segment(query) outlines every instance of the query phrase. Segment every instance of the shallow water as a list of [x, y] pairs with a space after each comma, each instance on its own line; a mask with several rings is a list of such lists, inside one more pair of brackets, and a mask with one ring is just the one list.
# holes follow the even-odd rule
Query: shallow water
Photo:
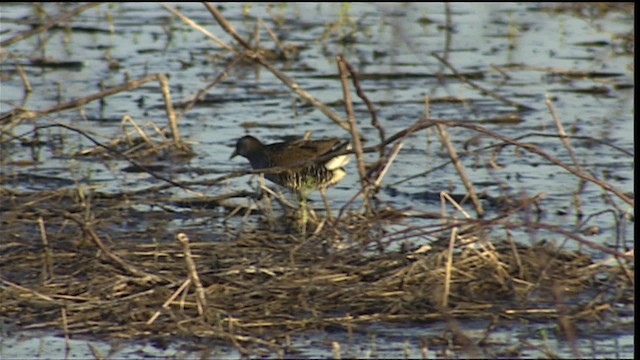
[[[431, 98], [431, 118], [473, 122], [518, 113], [524, 122], [500, 124], [485, 122], [480, 124], [510, 138], [536, 133], [558, 134], [544, 99], [549, 96], [568, 134], [593, 137], [633, 152], [634, 58], [615, 35], [632, 32], [634, 15], [615, 12], [589, 18], [546, 11], [540, 4], [451, 4], [453, 30], [447, 40], [445, 7], [441, 4], [350, 4], [343, 24], [333, 28], [345, 10], [340, 4], [297, 4], [271, 5], [256, 3], [243, 8], [242, 4], [225, 4], [222, 12], [244, 37], [253, 33], [257, 17], [269, 24], [283, 43], [300, 46], [299, 56], [290, 62], [273, 62], [301, 87], [326, 104], [334, 104], [343, 98], [335, 57], [342, 53], [361, 75], [363, 89], [374, 104], [388, 136], [424, 117], [424, 96]], [[100, 82], [109, 87], [157, 72], [169, 74], [173, 102], [189, 99], [223, 70], [230, 56], [157, 4], [103, 4], [73, 18], [72, 29], [53, 29], [46, 40], [38, 35], [6, 48], [16, 55], [44, 56], [78, 63], [71, 67], [33, 66], [25, 58], [20, 60], [35, 91], [26, 98], [13, 61], [4, 59], [1, 64], [0, 113], [18, 104], [37, 111], [100, 91]], [[168, 174], [177, 180], [210, 179], [247, 166], [245, 159], [228, 161], [236, 139], [248, 132], [268, 142], [313, 130], [314, 137], [349, 136], [319, 111], [298, 101], [286, 87], [267, 70], [254, 66], [236, 66], [228, 78], [210, 90], [205, 101], [197, 105], [179, 121], [183, 137], [192, 143], [196, 156], [187, 164], [169, 164]], [[588, 184], [580, 191], [584, 218], [577, 217], [573, 194], [580, 186], [576, 177], [540, 158], [506, 148], [497, 161], [505, 168], [493, 171], [484, 166], [487, 159], [464, 158], [464, 165], [478, 190], [496, 196], [504, 193], [533, 195], [547, 193], [541, 203], [544, 221], [573, 231], [583, 219], [602, 230], [588, 240], [607, 245], [615, 244], [617, 235], [632, 249], [634, 224], [622, 219], [619, 232], [610, 214], [599, 214], [611, 207], [599, 186]], [[122, 172], [125, 161], [96, 162], [69, 158], [68, 151], [94, 147], [88, 140], [63, 130], [49, 129], [43, 138], [60, 138], [60, 144], [50, 142], [33, 153], [13, 144], [2, 150], [2, 175], [48, 176], [48, 181], [17, 181], [3, 186], [21, 190], [74, 187], [76, 181], [102, 185], [102, 191], [132, 190], [157, 184], [158, 180], [143, 174]], [[400, 181], [450, 161], [433, 133], [420, 132], [405, 141], [404, 147], [385, 180], [381, 198], [395, 207], [420, 212], [439, 212], [440, 202], [427, 196], [445, 190], [464, 195], [465, 189], [452, 165], [396, 185]], [[165, 121], [162, 96], [155, 82], [141, 88], [109, 97], [102, 105], [98, 100], [83, 107], [36, 120], [43, 125], [57, 119], [108, 137], [121, 135], [121, 118], [128, 114], [140, 123]], [[586, 140], [571, 140], [580, 163], [598, 177], [627, 192], [633, 192], [634, 158], [614, 149]], [[418, 338], [444, 331], [412, 327], [369, 329], [367, 334], [354, 338], [353, 356], [402, 356], [407, 346], [413, 356], [419, 356]], [[633, 332], [601, 337], [594, 333], [594, 347], [584, 346], [584, 356], [631, 356]], [[524, 113], [465, 85], [454, 77], [440, 78], [434, 74], [452, 74], [431, 53], [445, 54], [449, 60], [463, 75], [484, 74], [473, 81], [494, 92], [533, 109]], [[34, 6], [2, 3], [0, 42], [29, 27], [19, 21], [33, 18]], [[347, 334], [337, 332], [298, 338], [303, 356], [331, 356], [331, 340], [347, 344]], [[227, 42], [232, 43], [201, 4], [170, 4]], [[328, 192], [335, 207], [343, 206], [358, 188], [358, 176], [353, 164], [345, 180]], [[569, 165], [570, 154], [557, 138], [533, 136], [526, 138]], [[366, 106], [354, 96], [355, 106], [361, 132], [375, 145], [378, 131], [371, 126]], [[220, 186], [197, 189], [211, 195], [248, 188], [246, 176]], [[464, 141], [477, 134], [461, 128], [448, 130], [456, 148], [462, 154]], [[24, 347], [7, 345], [11, 340], [3, 339], [3, 357], [24, 356]], [[600, 77], [569, 77], [561, 74], [562, 69], [599, 73]], [[561, 356], [571, 355], [571, 348], [559, 341], [551, 346]], [[43, 4], [48, 13], [57, 14], [65, 5]], [[273, 42], [263, 30], [260, 44], [273, 49]], [[14, 135], [32, 130], [32, 123], [15, 127]], [[525, 329], [497, 331], [496, 335], [507, 337]], [[190, 225], [188, 218], [173, 221], [176, 228]], [[263, 125], [247, 130], [240, 126], [249, 121]], [[376, 351], [370, 351], [371, 334], [376, 334]], [[344, 117], [343, 106], [333, 105], [333, 110]], [[460, 102], [437, 101], [446, 97], [461, 98]], [[632, 212], [632, 208], [615, 198], [617, 205]], [[159, 350], [154, 356], [175, 356]], [[554, 74], [541, 68], [559, 69]], [[187, 196], [177, 189], [174, 196]], [[43, 357], [61, 357], [58, 352]], [[492, 67], [499, 67], [509, 78]], [[540, 356], [535, 352], [523, 356]]]

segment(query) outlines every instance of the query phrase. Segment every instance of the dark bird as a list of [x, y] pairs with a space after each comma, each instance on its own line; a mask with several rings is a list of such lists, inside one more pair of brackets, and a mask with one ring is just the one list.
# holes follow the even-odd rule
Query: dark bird
[[265, 177], [275, 183], [295, 191], [304, 197], [306, 193], [316, 189], [323, 191], [327, 187], [338, 183], [346, 174], [343, 168], [350, 160], [350, 155], [331, 156], [332, 153], [337, 153], [346, 149], [350, 149], [350, 143], [346, 140], [335, 138], [316, 140], [297, 140], [289, 142], [283, 142], [268, 144], [264, 144], [253, 136], [244, 136], [237, 141], [236, 148], [230, 158], [240, 155], [248, 159], [253, 169], [285, 168], [281, 171], [273, 172], [265, 172]]

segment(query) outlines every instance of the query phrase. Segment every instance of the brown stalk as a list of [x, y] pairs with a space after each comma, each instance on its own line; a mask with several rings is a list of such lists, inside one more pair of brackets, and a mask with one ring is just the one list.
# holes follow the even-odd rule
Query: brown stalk
[[356, 156], [358, 172], [360, 179], [363, 196], [367, 213], [371, 213], [372, 209], [369, 200], [369, 189], [364, 160], [364, 155], [361, 144], [351, 98], [348, 80], [348, 71], [346, 61], [342, 55], [338, 55], [336, 58], [340, 74], [342, 84], [344, 101], [348, 120], [350, 124], [350, 129], [354, 151]]
[[43, 282], [44, 283], [48, 280], [52, 280], [54, 275], [53, 273], [53, 269], [52, 252], [48, 240], [44, 220], [41, 215], [38, 219], [38, 223], [39, 225], [41, 238], [43, 246], [44, 254], [44, 260], [43, 273], [44, 277]]
[[181, 244], [185, 259], [185, 263], [187, 267], [189, 274], [189, 278], [196, 288], [196, 300], [199, 314], [206, 320], [207, 316], [205, 310], [207, 307], [206, 296], [204, 288], [200, 280], [195, 263], [192, 256], [191, 251], [189, 244], [189, 239], [187, 235], [183, 233], [178, 233], [176, 236], [176, 240]]
[[[371, 125], [378, 130], [380, 142], [384, 144], [385, 138], [385, 131], [378, 119], [376, 109], [374, 105], [366, 95], [362, 89], [358, 74], [355, 70], [352, 65], [341, 56], [351, 76], [353, 84], [356, 90], [356, 93], [365, 103], [371, 116]], [[384, 157], [384, 148], [379, 149], [380, 157]]]
[[188, 278], [188, 279], [184, 281], [180, 287], [162, 304], [161, 309], [157, 310], [153, 315], [145, 324], [150, 325], [154, 323], [155, 321], [160, 315], [163, 309], [168, 309], [170, 305], [177, 297], [180, 294], [192, 283], [190, 278]]
[[443, 308], [447, 308], [449, 299], [451, 283], [451, 276], [453, 259], [453, 255], [454, 247], [457, 236], [458, 229], [459, 228], [455, 227], [451, 229], [451, 233], [449, 239], [449, 244], [446, 259], [445, 272], [444, 285], [444, 289], [442, 295], [441, 303]]
[[23, 68], [20, 64], [16, 57], [12, 54], [14, 53], [9, 52], [9, 56], [13, 59], [17, 70], [23, 83], [25, 90], [26, 93], [32, 93], [33, 90], [30, 82]]
[[66, 309], [63, 307], [61, 307], [61, 320], [62, 328], [65, 340], [65, 358], [68, 358], [68, 354], [71, 348], [70, 344], [70, 340], [68, 322]]
[[567, 150], [575, 166], [577, 171], [581, 171], [581, 168], [576, 156], [575, 152], [569, 141], [568, 137], [564, 128], [558, 116], [551, 100], [547, 94], [546, 98], [545, 103], [549, 110], [551, 114], [558, 131], [559, 137], [563, 144]]
[[450, 158], [456, 169], [473, 203], [477, 214], [480, 218], [484, 216], [484, 211], [482, 206], [476, 193], [474, 188], [465, 171], [455, 149], [452, 145], [445, 127], [439, 123], [437, 127], [439, 131], [441, 141], [444, 146], [447, 150]]

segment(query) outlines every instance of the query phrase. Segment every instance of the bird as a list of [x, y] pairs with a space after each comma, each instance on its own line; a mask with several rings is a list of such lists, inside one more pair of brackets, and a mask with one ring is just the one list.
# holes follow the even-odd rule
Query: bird
[[331, 154], [340, 152], [351, 148], [350, 141], [338, 138], [330, 138], [314, 140], [303, 139], [286, 142], [264, 144], [254, 136], [246, 135], [237, 140], [236, 147], [230, 158], [231, 159], [239, 155], [248, 159], [252, 168], [257, 170], [282, 167], [282, 171], [270, 172], [265, 172], [264, 176], [272, 182], [290, 189], [305, 197], [308, 192], [318, 189], [324, 194], [324, 190], [328, 187], [334, 185], [343, 179], [346, 173], [343, 167], [349, 162], [351, 157], [347, 154], [332, 157]]

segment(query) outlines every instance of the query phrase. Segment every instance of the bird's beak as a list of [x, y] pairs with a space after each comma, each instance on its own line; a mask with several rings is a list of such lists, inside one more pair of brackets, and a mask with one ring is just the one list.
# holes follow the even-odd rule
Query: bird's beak
[[229, 159], [231, 160], [232, 159], [238, 155], [239, 155], [237, 151], [238, 150], [234, 150], [234, 151], [231, 155]]

